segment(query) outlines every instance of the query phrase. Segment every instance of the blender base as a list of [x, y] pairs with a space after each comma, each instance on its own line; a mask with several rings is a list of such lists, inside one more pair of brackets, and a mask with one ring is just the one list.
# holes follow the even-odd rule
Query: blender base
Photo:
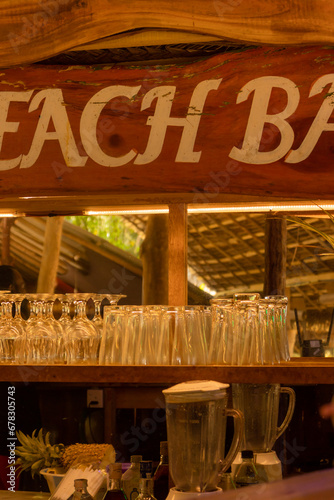
[[200, 498], [204, 500], [219, 500], [219, 499], [223, 500], [223, 492], [219, 487], [215, 491], [207, 492], [185, 492], [176, 490], [176, 488], [171, 488], [168, 495], [166, 500], [192, 500], [197, 498], [200, 500]]
[[[254, 453], [254, 461], [259, 475], [264, 482], [271, 482], [282, 479], [282, 465], [275, 451], [271, 450], [271, 451], [260, 453]], [[234, 477], [236, 470], [238, 466], [241, 462], [241, 453], [239, 452], [236, 458], [231, 467], [232, 471], [232, 477]]]

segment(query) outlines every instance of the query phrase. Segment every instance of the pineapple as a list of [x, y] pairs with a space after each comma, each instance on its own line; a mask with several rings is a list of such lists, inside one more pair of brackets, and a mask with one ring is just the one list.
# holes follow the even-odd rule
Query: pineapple
[[16, 446], [16, 455], [18, 456], [16, 463], [22, 471], [30, 469], [33, 477], [35, 473], [39, 473], [41, 469], [49, 467], [62, 467], [65, 473], [71, 466], [81, 463], [93, 463], [100, 462], [100, 465], [104, 466], [115, 462], [115, 451], [112, 445], [106, 444], [77, 444], [66, 446], [62, 444], [57, 444], [51, 445], [50, 440], [50, 432], [47, 432], [43, 438], [44, 431], [41, 428], [36, 436], [36, 430], [34, 430], [31, 436], [25, 435], [22, 431], [17, 431], [17, 437], [22, 446]]

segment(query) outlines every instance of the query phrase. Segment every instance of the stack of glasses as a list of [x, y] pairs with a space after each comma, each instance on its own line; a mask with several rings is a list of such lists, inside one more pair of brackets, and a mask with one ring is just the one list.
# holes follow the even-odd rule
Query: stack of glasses
[[[116, 304], [123, 295], [107, 294], [66, 294], [62, 295], [48, 294], [35, 294], [25, 295], [0, 292], [0, 363], [39, 364], [97, 364], [103, 327], [103, 319], [101, 315], [101, 302], [106, 299], [109, 304]], [[90, 319], [86, 312], [90, 301], [93, 311]], [[22, 302], [24, 305], [22, 313]]]
[[261, 299], [259, 294], [235, 294], [232, 299], [213, 300], [211, 307], [199, 306], [181, 306], [177, 307], [161, 306], [110, 306], [105, 308], [104, 317], [104, 326], [101, 343], [99, 359], [99, 364], [112, 365], [217, 365], [228, 364], [233, 365], [272, 364], [290, 360], [288, 347], [286, 318], [287, 314], [287, 298], [282, 296], [272, 296]]
[[[286, 324], [287, 298], [282, 296], [260, 298], [259, 294], [235, 294], [232, 299], [213, 299], [211, 306], [117, 306], [122, 295], [104, 294], [74, 294], [56, 295], [42, 294], [22, 295], [1, 293], [0, 298], [0, 363], [53, 364], [148, 365], [221, 365], [275, 364], [289, 359]], [[20, 309], [24, 299], [27, 312], [25, 320]], [[110, 303], [103, 308], [103, 319], [101, 313], [101, 303], [105, 298]], [[87, 305], [92, 302], [92, 314], [87, 316]]]

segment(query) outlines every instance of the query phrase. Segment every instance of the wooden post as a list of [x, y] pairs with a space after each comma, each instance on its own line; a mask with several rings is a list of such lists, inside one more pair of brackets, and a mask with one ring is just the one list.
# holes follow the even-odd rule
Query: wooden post
[[163, 304], [168, 304], [168, 216], [163, 214], [155, 214], [149, 216], [145, 233], [145, 239], [141, 247], [141, 258], [143, 266], [142, 285], [142, 301], [143, 305]]
[[265, 230], [265, 268], [264, 291], [264, 296], [271, 295], [285, 295], [286, 277], [286, 251], [287, 229], [286, 220], [285, 216], [269, 214], [266, 219]]
[[2, 223], [2, 253], [1, 264], [4, 265], [11, 265], [10, 250], [10, 232], [11, 228], [15, 221], [15, 219], [10, 218], [3, 218]]
[[47, 219], [41, 265], [38, 278], [37, 293], [54, 293], [59, 257], [62, 234], [62, 229], [64, 217], [62, 216], [58, 216], [54, 217], [50, 217]]
[[188, 301], [187, 261], [187, 208], [186, 204], [174, 204], [169, 206], [169, 222], [168, 245], [168, 303], [173, 306], [182, 305], [187, 305]]

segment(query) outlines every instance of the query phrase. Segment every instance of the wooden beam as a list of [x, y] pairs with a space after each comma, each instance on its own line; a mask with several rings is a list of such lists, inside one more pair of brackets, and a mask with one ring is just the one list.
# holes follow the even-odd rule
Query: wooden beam
[[[145, 0], [134, 0], [127, 2], [120, 0], [87, 0], [83, 2], [51, 2], [36, 0], [16, 0], [14, 9], [9, 1], [0, 3], [0, 50], [2, 67], [38, 61], [90, 42], [131, 30], [158, 28], [168, 30], [208, 35], [222, 39], [261, 45], [266, 44], [292, 45], [301, 44], [334, 43], [334, 35], [332, 27], [334, 18], [334, 3], [321, 0], [268, 0], [264, 9], [262, 0], [235, 1], [217, 0], [210, 2], [203, 0], [194, 0], [190, 2], [179, 2], [179, 0], [156, 0], [152, 2]], [[158, 38], [150, 43], [160, 44]]]
[[146, 227], [145, 238], [141, 247], [141, 258], [143, 266], [142, 295], [142, 302], [144, 305], [163, 304], [168, 304], [168, 216], [163, 214], [149, 215]]
[[56, 217], [48, 218], [46, 226], [44, 245], [40, 270], [38, 278], [37, 289], [37, 293], [54, 293], [54, 289], [56, 284], [56, 279], [62, 235], [63, 217]]
[[2, 221], [2, 253], [1, 264], [4, 265], [11, 265], [10, 245], [11, 229], [15, 221], [15, 219], [7, 218], [3, 218]]
[[174, 204], [169, 206], [169, 223], [168, 246], [168, 303], [173, 306], [184, 305], [188, 304], [187, 283], [187, 206], [184, 204]]
[[286, 279], [286, 243], [287, 237], [286, 220], [285, 216], [275, 215], [269, 214], [266, 219], [265, 230], [265, 268], [264, 287], [263, 292], [264, 296], [273, 295], [285, 295]]

